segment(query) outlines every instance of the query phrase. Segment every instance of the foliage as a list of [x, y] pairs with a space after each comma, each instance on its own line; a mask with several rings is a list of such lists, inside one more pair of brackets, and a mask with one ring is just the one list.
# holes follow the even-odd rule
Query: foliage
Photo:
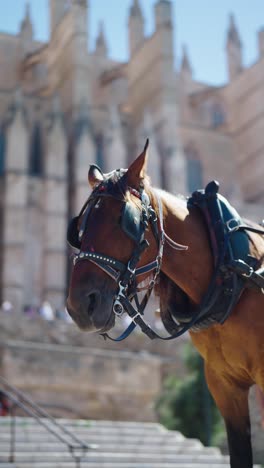
[[224, 432], [222, 419], [218, 410], [206, 386], [203, 369], [203, 360], [189, 343], [184, 350], [184, 360], [189, 373], [185, 380], [180, 380], [174, 376], [169, 376], [165, 381], [163, 391], [156, 404], [156, 409], [160, 422], [165, 425], [168, 429], [177, 430], [181, 432], [187, 437], [199, 438], [205, 445], [210, 445], [213, 439], [214, 443], [221, 442], [219, 439]]

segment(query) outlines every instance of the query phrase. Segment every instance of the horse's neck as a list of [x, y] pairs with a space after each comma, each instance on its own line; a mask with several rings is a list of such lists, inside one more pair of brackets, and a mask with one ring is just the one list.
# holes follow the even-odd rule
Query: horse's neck
[[188, 250], [182, 251], [175, 250], [165, 241], [162, 269], [169, 278], [184, 290], [187, 294], [195, 303], [199, 303], [209, 284], [213, 268], [213, 261], [205, 226], [200, 215], [195, 208], [189, 211], [185, 201], [160, 190], [159, 195], [162, 201], [164, 212], [164, 228], [167, 235], [176, 242], [188, 246]]

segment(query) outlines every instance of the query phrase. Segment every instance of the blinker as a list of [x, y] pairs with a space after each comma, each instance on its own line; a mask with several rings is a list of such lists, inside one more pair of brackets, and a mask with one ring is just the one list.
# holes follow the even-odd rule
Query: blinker
[[67, 241], [71, 247], [80, 250], [81, 246], [81, 242], [79, 239], [78, 226], [79, 216], [72, 218], [73, 219], [69, 222], [67, 232]]
[[142, 236], [143, 232], [143, 228], [141, 220], [141, 214], [140, 209], [128, 202], [126, 202], [123, 207], [121, 217], [121, 228], [134, 242], [138, 243]]

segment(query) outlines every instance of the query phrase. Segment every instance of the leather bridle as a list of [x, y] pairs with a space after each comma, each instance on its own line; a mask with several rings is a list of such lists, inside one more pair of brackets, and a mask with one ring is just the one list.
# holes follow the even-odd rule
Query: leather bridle
[[[74, 265], [83, 260], [89, 261], [95, 264], [108, 275], [117, 283], [118, 287], [113, 304], [113, 311], [116, 316], [120, 317], [126, 312], [133, 321], [121, 336], [115, 339], [104, 333], [102, 335], [116, 341], [120, 341], [126, 338], [138, 324], [142, 331], [152, 339], [156, 337], [155, 333], [143, 319], [142, 317], [152, 291], [157, 282], [161, 266], [165, 239], [163, 225], [163, 214], [161, 201], [157, 197], [159, 213], [158, 218], [150, 202], [150, 199], [143, 187], [139, 191], [127, 186], [127, 189], [131, 194], [139, 199], [141, 203], [140, 215], [134, 222], [138, 223], [137, 230], [137, 235], [129, 233], [129, 225], [132, 225], [125, 219], [122, 221], [123, 229], [135, 242], [135, 247], [129, 260], [126, 264], [114, 258], [94, 251], [81, 249], [81, 242], [86, 229], [89, 216], [92, 208], [104, 197], [112, 197], [123, 202], [124, 208], [122, 215], [124, 217], [129, 217], [129, 209], [126, 209], [126, 205], [131, 203], [112, 191], [110, 181], [106, 180], [96, 186], [89, 198], [82, 209], [78, 217], [73, 220], [77, 227], [77, 219], [82, 220], [78, 235], [79, 246], [80, 248], [79, 252], [74, 255], [73, 260]], [[142, 254], [149, 245], [148, 241], [145, 238], [145, 232], [149, 223], [157, 242], [158, 251], [155, 259], [151, 262], [141, 267], [137, 267]], [[144, 274], [152, 275], [143, 298], [140, 303], [138, 295], [137, 279]], [[68, 229], [68, 242], [76, 249], [76, 243], [72, 245], [71, 237]], [[121, 178], [119, 173], [116, 171], [115, 179], [119, 182]]]

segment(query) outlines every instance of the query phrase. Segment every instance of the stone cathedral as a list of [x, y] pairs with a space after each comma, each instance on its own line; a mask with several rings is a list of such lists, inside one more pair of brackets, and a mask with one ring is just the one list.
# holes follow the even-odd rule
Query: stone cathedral
[[155, 28], [151, 36], [146, 37], [140, 0], [131, 0], [127, 26], [129, 58], [125, 64], [110, 59], [103, 25], [100, 24], [95, 46], [89, 45], [89, 8], [94, 8], [92, 0], [50, 0], [50, 41], [44, 44], [35, 40], [29, 7], [28, 5], [17, 36], [0, 32], [0, 301], [8, 300], [17, 308], [47, 300], [55, 307], [63, 308], [67, 279], [67, 247], [65, 237], [68, 220], [73, 213], [77, 213], [88, 195], [87, 172], [90, 163], [98, 163], [106, 172], [118, 167], [126, 167], [142, 148], [146, 138], [150, 138], [149, 173], [153, 183], [175, 193], [187, 194], [214, 178], [219, 180], [222, 192], [245, 214], [258, 221], [263, 214], [264, 182], [264, 29], [258, 32], [259, 51], [258, 60], [249, 68], [244, 68], [242, 43], [233, 15], [229, 19], [226, 41], [226, 56], [229, 78], [225, 85], [216, 87], [195, 80], [187, 50], [183, 47], [180, 67], [175, 67], [175, 52], [173, 48], [173, 22], [172, 1], [157, 0], [154, 6]]

